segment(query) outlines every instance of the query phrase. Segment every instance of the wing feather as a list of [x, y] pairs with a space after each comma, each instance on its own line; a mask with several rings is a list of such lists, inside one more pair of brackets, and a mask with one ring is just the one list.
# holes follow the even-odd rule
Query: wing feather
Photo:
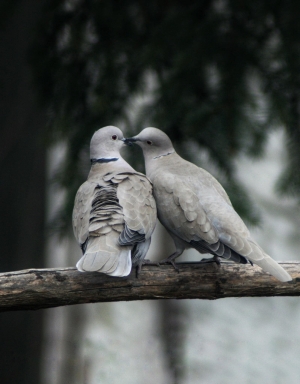
[[73, 226], [75, 235], [82, 249], [84, 254], [77, 264], [77, 268], [81, 271], [99, 271], [114, 276], [125, 276], [131, 271], [131, 256], [135, 264], [139, 264], [144, 258], [150, 245], [150, 239], [156, 223], [156, 205], [152, 193], [152, 184], [143, 174], [131, 172], [108, 172], [101, 179], [86, 182], [81, 186], [76, 196], [73, 214]]

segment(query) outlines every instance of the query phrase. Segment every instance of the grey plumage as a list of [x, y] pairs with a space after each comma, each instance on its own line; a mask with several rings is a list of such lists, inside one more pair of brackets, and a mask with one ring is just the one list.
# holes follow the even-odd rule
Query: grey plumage
[[92, 136], [90, 154], [92, 165], [87, 181], [81, 185], [76, 195], [73, 213], [73, 227], [75, 236], [83, 252], [83, 256], [76, 265], [79, 271], [97, 271], [113, 276], [126, 276], [130, 273], [132, 265], [140, 267], [150, 246], [151, 236], [156, 224], [156, 205], [152, 193], [152, 185], [145, 175], [137, 172], [122, 158], [119, 152], [124, 143], [123, 134], [118, 128], [110, 126], [99, 130]]
[[142, 148], [145, 160], [146, 173], [153, 184], [153, 193], [156, 201], [159, 219], [171, 235], [176, 246], [176, 252], [166, 259], [173, 263], [176, 257], [180, 256], [186, 248], [195, 248], [201, 253], [212, 253], [215, 258], [220, 257], [240, 263], [253, 262], [281, 281], [288, 281], [292, 278], [281, 266], [262, 250], [260, 246], [252, 239], [249, 230], [234, 209], [227, 194], [219, 182], [208, 172], [183, 159], [176, 153], [168, 136], [163, 132], [155, 128], [146, 128], [138, 135], [125, 141], [128, 143], [135, 142]]

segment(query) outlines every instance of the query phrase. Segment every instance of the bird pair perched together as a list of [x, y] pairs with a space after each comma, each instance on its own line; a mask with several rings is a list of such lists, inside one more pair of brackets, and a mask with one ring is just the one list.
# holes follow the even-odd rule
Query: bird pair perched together
[[[248, 229], [233, 207], [225, 190], [211, 174], [182, 158], [176, 153], [168, 136], [157, 128], [146, 128], [135, 137], [125, 139], [120, 129], [111, 126], [97, 130], [92, 138], [90, 147], [91, 169], [87, 180], [77, 191], [73, 213], [73, 227], [76, 238], [84, 254], [76, 266], [79, 271], [97, 271], [112, 276], [128, 276], [133, 266], [141, 267], [150, 246], [151, 238], [158, 218], [174, 240], [176, 251], [165, 260], [175, 265], [174, 260], [188, 248], [194, 248], [201, 253], [211, 253], [217, 262], [219, 257], [239, 263], [255, 263], [264, 270], [283, 282], [292, 280], [291, 276], [275, 261], [261, 249], [259, 245], [252, 239]], [[147, 176], [135, 171], [120, 155], [120, 148], [134, 143], [143, 149]]]

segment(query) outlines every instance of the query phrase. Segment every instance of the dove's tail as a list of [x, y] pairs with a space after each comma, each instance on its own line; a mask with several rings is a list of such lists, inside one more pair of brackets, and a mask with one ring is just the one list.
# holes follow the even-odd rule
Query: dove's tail
[[264, 270], [264, 271], [269, 273], [279, 280], [283, 282], [291, 281], [292, 277], [274, 260], [269, 256], [265, 254], [263, 259], [259, 260], [254, 260], [252, 261]]
[[214, 255], [239, 263], [246, 264], [248, 260], [262, 268], [266, 272], [270, 273], [272, 275], [280, 281], [285, 282], [293, 280], [290, 275], [274, 260], [268, 255], [252, 240], [248, 240], [251, 247], [251, 251], [246, 255], [242, 255], [232, 249], [228, 246], [220, 242], [213, 244], [209, 244], [201, 240], [197, 242], [193, 241], [191, 243], [193, 247], [197, 249], [200, 253], [208, 252]]
[[84, 254], [76, 265], [77, 269], [81, 272], [88, 272], [97, 271], [112, 276], [116, 276], [120, 277], [129, 275], [132, 267], [131, 256], [131, 247], [122, 247], [117, 244], [117, 240], [119, 235], [117, 232], [115, 237], [112, 232], [112, 236], [90, 237]]
[[269, 255], [265, 253], [259, 245], [253, 240], [250, 237], [248, 240], [248, 245], [250, 245], [251, 252], [248, 253], [246, 257], [253, 263], [257, 265], [261, 268], [266, 272], [270, 273], [272, 275], [280, 281], [284, 282], [291, 281], [292, 277], [273, 259]]

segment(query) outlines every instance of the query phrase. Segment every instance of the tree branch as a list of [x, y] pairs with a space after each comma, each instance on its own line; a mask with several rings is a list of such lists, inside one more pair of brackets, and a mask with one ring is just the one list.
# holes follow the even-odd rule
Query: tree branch
[[0, 312], [18, 310], [33, 310], [52, 307], [95, 302], [124, 301], [152, 299], [207, 299], [211, 300], [228, 297], [289, 296], [300, 296], [300, 262], [280, 263], [293, 278], [292, 282], [282, 283], [255, 266], [246, 265], [223, 262], [219, 267], [214, 263], [203, 264], [195, 263], [178, 263], [179, 273], [170, 265], [144, 265], [138, 279], [134, 270], [128, 277], [119, 278], [107, 276], [97, 272], [81, 273], [74, 268], [46, 269], [31, 269], [4, 273], [0, 273]]

